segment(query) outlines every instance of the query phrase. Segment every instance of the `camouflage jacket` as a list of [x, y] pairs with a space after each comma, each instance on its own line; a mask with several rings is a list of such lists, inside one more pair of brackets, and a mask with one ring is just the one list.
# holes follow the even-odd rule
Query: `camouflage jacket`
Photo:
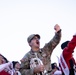
[[[50, 58], [54, 49], [59, 43], [61, 39], [61, 31], [62, 30], [58, 31], [52, 39], [53, 40], [51, 40], [46, 44], [45, 45], [45, 46], [38, 51], [36, 52], [39, 59], [41, 59], [44, 65], [46, 70], [49, 71], [51, 71], [51, 62]], [[20, 60], [24, 60], [21, 62], [21, 70], [20, 71], [22, 75], [35, 75], [37, 74], [34, 74], [33, 69], [30, 68], [30, 62], [31, 58], [35, 58], [36, 56], [34, 51], [32, 50], [29, 51], [29, 52], [25, 54], [25, 56]], [[48, 75], [52, 75], [50, 74], [48, 73]]]

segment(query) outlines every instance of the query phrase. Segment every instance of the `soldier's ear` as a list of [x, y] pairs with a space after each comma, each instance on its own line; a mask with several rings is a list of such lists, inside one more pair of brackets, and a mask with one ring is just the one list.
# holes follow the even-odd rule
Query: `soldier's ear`
[[31, 41], [29, 44], [30, 48], [32, 45]]

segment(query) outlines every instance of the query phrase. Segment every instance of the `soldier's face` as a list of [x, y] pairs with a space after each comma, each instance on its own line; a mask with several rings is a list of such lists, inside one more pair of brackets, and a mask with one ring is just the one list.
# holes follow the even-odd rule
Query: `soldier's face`
[[30, 45], [32, 47], [34, 47], [39, 48], [40, 46], [40, 41], [38, 37], [36, 36], [31, 40]]

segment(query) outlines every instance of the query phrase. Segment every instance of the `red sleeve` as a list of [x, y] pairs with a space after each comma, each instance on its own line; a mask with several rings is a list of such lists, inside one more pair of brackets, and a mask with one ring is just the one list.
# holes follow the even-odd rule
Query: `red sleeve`
[[63, 53], [63, 57], [67, 59], [68, 58], [69, 60], [72, 56], [72, 52], [73, 54], [76, 44], [76, 36], [75, 34], [70, 42], [69, 42], [67, 47], [65, 49], [64, 47]]

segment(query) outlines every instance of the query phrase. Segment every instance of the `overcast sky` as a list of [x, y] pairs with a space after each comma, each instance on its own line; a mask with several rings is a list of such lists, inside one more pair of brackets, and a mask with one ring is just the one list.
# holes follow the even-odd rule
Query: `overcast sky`
[[[41, 46], [39, 47], [42, 47], [48, 42], [51, 40], [55, 33], [54, 28], [55, 24], [59, 24], [62, 30], [62, 36], [61, 40], [59, 44], [54, 50], [51, 57], [52, 61], [53, 62], [57, 61], [57, 56], [61, 56], [60, 55], [62, 51], [60, 47], [61, 43], [67, 40], [71, 40], [72, 36], [76, 33], [76, 0], [0, 0], [0, 53], [4, 55], [6, 57], [11, 61], [13, 60], [17, 60], [19, 61], [25, 54], [27, 52], [31, 49], [30, 48], [27, 42], [27, 37], [31, 34], [35, 33], [40, 34], [41, 38], [40, 43], [41, 41]], [[76, 50], [74, 53], [74, 57], [76, 60]]]

